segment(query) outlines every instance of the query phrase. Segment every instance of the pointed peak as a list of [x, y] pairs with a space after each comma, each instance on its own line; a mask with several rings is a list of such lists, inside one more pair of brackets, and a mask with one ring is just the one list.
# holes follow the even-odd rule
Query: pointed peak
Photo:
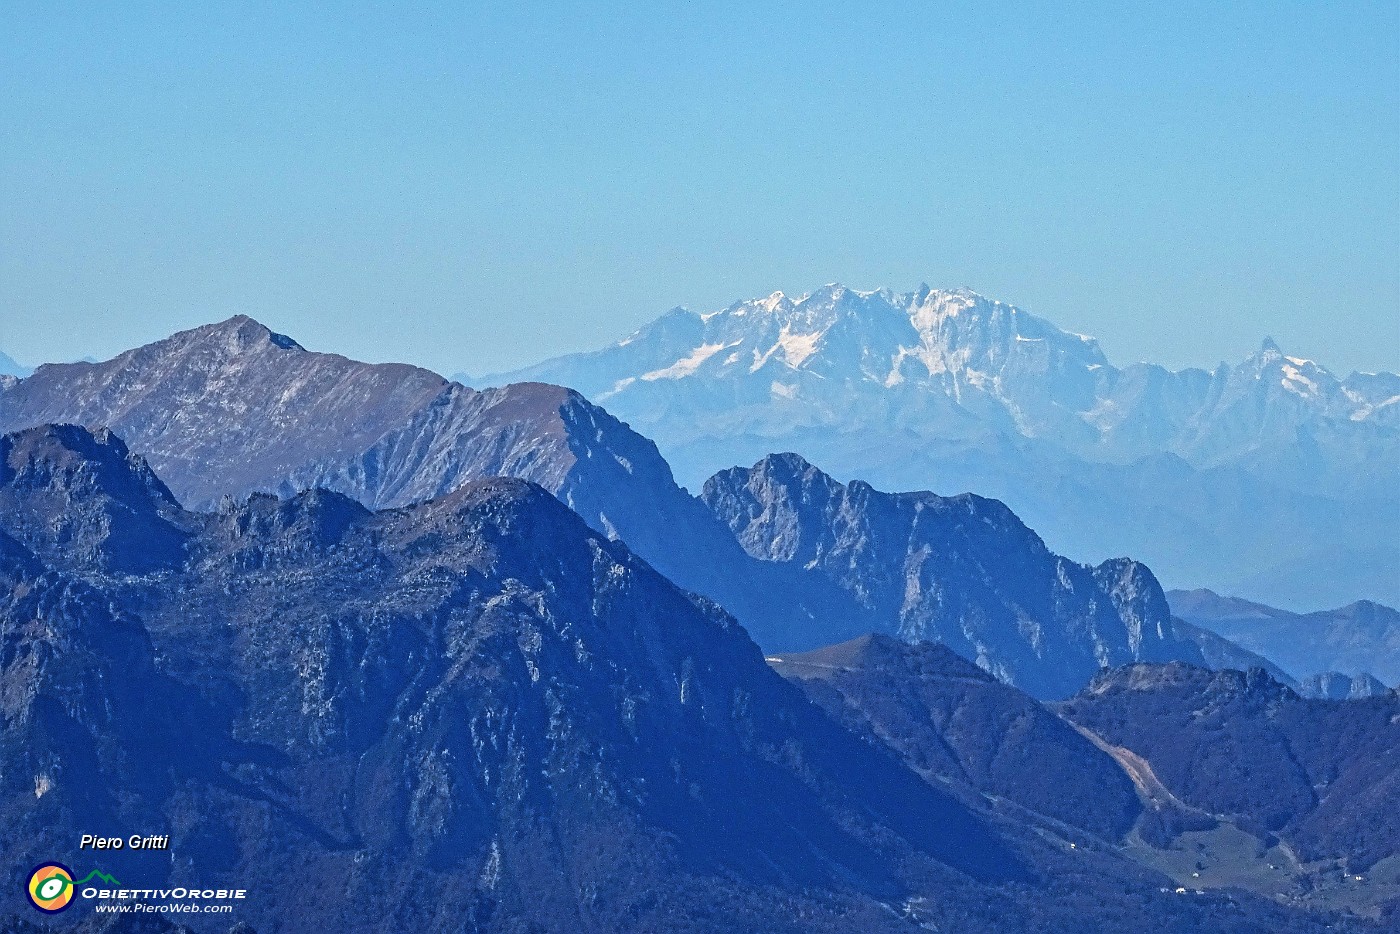
[[852, 291], [839, 282], [829, 282], [807, 295], [807, 300], [830, 300], [835, 301], [840, 299]]
[[1265, 337], [1261, 345], [1259, 353], [1265, 356], [1282, 356], [1282, 352], [1279, 346], [1272, 337]]
[[298, 537], [319, 546], [330, 546], [342, 540], [348, 529], [371, 516], [371, 511], [357, 501], [340, 493], [320, 488], [301, 491], [286, 500], [257, 492], [239, 503], [227, 497], [220, 503], [218, 514], [235, 536], [241, 538], [251, 531], [258, 537]]
[[186, 337], [192, 340], [225, 341], [230, 350], [239, 351], [269, 343], [276, 347], [286, 350], [305, 351], [303, 347], [291, 337], [275, 332], [255, 319], [247, 315], [239, 314], [219, 322], [203, 326], [173, 335], [172, 339]]
[[[733, 311], [747, 307], [756, 307], [759, 311], [770, 314], [781, 308], [792, 306], [793, 302], [782, 290], [776, 290], [766, 297], [749, 302], [739, 302], [729, 310]], [[806, 295], [797, 301], [800, 302], [806, 299]]]
[[809, 471], [822, 472], [808, 461], [801, 455], [794, 452], [780, 452], [767, 455], [751, 467], [752, 472], [775, 472], [792, 475], [802, 474]]

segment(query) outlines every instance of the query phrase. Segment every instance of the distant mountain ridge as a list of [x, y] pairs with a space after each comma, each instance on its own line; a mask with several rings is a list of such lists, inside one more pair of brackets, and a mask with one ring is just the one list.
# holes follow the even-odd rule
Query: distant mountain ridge
[[21, 365], [2, 351], [0, 351], [0, 379], [7, 377], [23, 377], [29, 375], [30, 369]]
[[[671, 406], [699, 401], [664, 392], [674, 384], [702, 385], [715, 392], [728, 381], [736, 404], [809, 398], [826, 405], [840, 405], [839, 395], [873, 388], [888, 391], [894, 406], [908, 401], [907, 392], [944, 397], [957, 405], [967, 431], [1008, 428], [1027, 438], [1047, 437], [1074, 453], [1119, 463], [1170, 451], [1201, 468], [1251, 461], [1262, 469], [1264, 453], [1343, 455], [1344, 451], [1295, 452], [1290, 428], [1327, 425], [1333, 430], [1385, 430], [1391, 443], [1400, 424], [1400, 375], [1357, 373], [1340, 380], [1316, 362], [1286, 355], [1271, 339], [1240, 366], [1172, 371], [1150, 364], [1114, 368], [1091, 337], [1064, 332], [1042, 318], [968, 290], [858, 291], [833, 283], [794, 299], [780, 292], [704, 315], [676, 309], [607, 350], [562, 358], [519, 372], [575, 377], [562, 382], [622, 412], [637, 406], [618, 404], [629, 395], [655, 395]], [[1390, 443], [1365, 455], [1394, 453]], [[1261, 402], [1264, 413], [1247, 411]], [[1318, 446], [1334, 440], [1318, 436]]]
[[[1041, 318], [967, 290], [856, 291], [834, 283], [793, 299], [779, 292], [701, 315], [678, 308], [609, 348], [560, 358], [481, 381], [491, 385], [529, 379], [570, 385], [655, 439], [687, 485], [733, 463], [750, 463], [772, 450], [800, 450], [838, 474], [893, 488], [971, 489], [1004, 500], [1059, 547], [1084, 557], [1128, 553], [1140, 556], [1172, 581], [1245, 582], [1260, 592], [1281, 580], [1304, 602], [1326, 585], [1297, 575], [1296, 563], [1345, 556], [1325, 574], [1337, 592], [1386, 599], [1400, 590], [1400, 564], [1380, 518], [1400, 518], [1400, 376], [1391, 373], [1335, 375], [1316, 362], [1285, 354], [1271, 339], [1239, 365], [1174, 371], [1150, 364], [1114, 367], [1093, 339], [1063, 331]], [[1198, 542], [1214, 539], [1219, 560], [1201, 561]]]
[[1400, 684], [1400, 610], [1370, 601], [1358, 601], [1333, 610], [1296, 613], [1249, 600], [1222, 596], [1206, 588], [1190, 591], [1169, 591], [1166, 595], [1174, 614], [1195, 625], [1210, 630], [1248, 650], [1264, 655], [1300, 682], [1314, 676], [1334, 673], [1355, 678], [1370, 673], [1387, 685]]

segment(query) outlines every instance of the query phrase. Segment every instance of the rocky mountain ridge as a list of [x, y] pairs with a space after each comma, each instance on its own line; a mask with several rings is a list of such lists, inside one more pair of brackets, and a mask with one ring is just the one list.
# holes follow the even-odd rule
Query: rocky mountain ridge
[[795, 569], [823, 586], [813, 594], [794, 593], [799, 609], [816, 618], [818, 601], [843, 600], [847, 607], [840, 617], [844, 632], [816, 630], [828, 642], [864, 631], [884, 632], [910, 642], [939, 641], [1002, 679], [1040, 697], [1067, 697], [1101, 669], [1133, 661], [1202, 658], [1194, 644], [1176, 637], [1162, 590], [1147, 568], [1126, 558], [1088, 568], [1056, 555], [1003, 504], [968, 494], [947, 499], [930, 493], [883, 493], [859, 481], [844, 486], [795, 454], [770, 455], [751, 468], [726, 470], [708, 480], [700, 497], [750, 555], [763, 563]]
[[1326, 672], [1306, 678], [1299, 687], [1300, 695], [1307, 698], [1331, 700], [1353, 700], [1384, 696], [1393, 690], [1372, 676], [1364, 673], [1354, 677], [1335, 672]]

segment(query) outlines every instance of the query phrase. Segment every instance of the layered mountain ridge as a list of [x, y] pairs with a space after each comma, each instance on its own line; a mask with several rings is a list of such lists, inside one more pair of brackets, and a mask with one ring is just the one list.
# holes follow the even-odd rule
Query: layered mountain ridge
[[[477, 392], [411, 366], [365, 364], [311, 351], [246, 317], [181, 333], [100, 364], [48, 365], [0, 394], [0, 430], [53, 421], [108, 427], [148, 461], [183, 504], [200, 509], [257, 492], [288, 496], [313, 486], [335, 490], [376, 511], [441, 497], [472, 481], [507, 475], [540, 484], [609, 538], [620, 539], [670, 579], [723, 605], [767, 650], [803, 650], [875, 630], [909, 639], [941, 639], [1003, 678], [1043, 697], [1068, 697], [1103, 666], [1144, 660], [1204, 661], [1198, 647], [1175, 637], [1160, 587], [1142, 564], [1116, 559], [1091, 570], [1055, 555], [1001, 503], [978, 497], [879, 493], [867, 485], [844, 486], [792, 455], [765, 458], [752, 469], [717, 474], [698, 499], [679, 487], [654, 444], [572, 390], [533, 382]], [[779, 553], [788, 525], [815, 543], [822, 557]]]
[[[423, 369], [401, 364], [365, 364], [336, 355], [313, 352], [243, 315], [190, 330], [98, 363], [50, 364], [0, 393], [0, 432], [51, 423], [108, 427], [147, 460], [185, 506], [212, 509], [223, 497], [265, 492], [285, 496], [317, 486], [344, 492], [372, 509], [396, 507], [440, 496], [471, 480], [511, 475], [540, 484], [580, 513], [596, 529], [627, 540], [665, 572], [692, 587], [735, 602], [754, 589], [745, 581], [740, 552], [676, 483], [654, 445], [570, 389], [529, 383], [478, 393]], [[700, 554], [728, 565], [728, 576], [716, 578]]]
[[[844, 729], [773, 672], [736, 621], [707, 601], [681, 591], [533, 483], [508, 477], [477, 481], [425, 503], [373, 513], [342, 494], [315, 489], [284, 500], [257, 494], [205, 514], [182, 510], [118, 440], [48, 425], [6, 437], [0, 513], [0, 706], [0, 854], [17, 867], [70, 853], [79, 832], [170, 834], [170, 853], [116, 852], [104, 865], [128, 884], [160, 885], [176, 877], [255, 891], [241, 915], [260, 931], [516, 931], [901, 931], [915, 928], [1079, 931], [1088, 918], [1105, 929], [1209, 930], [1223, 917], [1277, 931], [1318, 931], [1342, 918], [1300, 915], [1242, 895], [1175, 898], [1157, 876], [1097, 848], [1077, 854], [907, 770], [894, 755]], [[143, 547], [105, 535], [103, 521], [79, 522], [61, 537], [47, 527], [55, 511], [87, 518], [118, 509], [181, 535], [179, 546], [131, 564], [110, 553]], [[19, 884], [7, 886], [0, 912], [22, 912]]]
[[[877, 800], [838, 806], [823, 818], [822, 780], [814, 777], [840, 763], [828, 791], [859, 773], [945, 832], [918, 841], [912, 852], [941, 850], [943, 862], [988, 879], [1022, 874], [1016, 857], [961, 806], [871, 757], [873, 752], [845, 738], [770, 672], [741, 629], [717, 609], [682, 594], [624, 548], [595, 534], [539, 486], [498, 478], [468, 485], [430, 504], [375, 514], [336, 493], [310, 491], [284, 502], [260, 495], [211, 515], [170, 509], [117, 442], [102, 443], [76, 428], [33, 429], [5, 440], [9, 472], [0, 480], [0, 556], [16, 576], [4, 619], [8, 731], [20, 730], [58, 701], [73, 720], [42, 730], [77, 747], [18, 751], [4, 760], [10, 789], [0, 846], [10, 857], [60, 845], [72, 807], [101, 788], [117, 792], [83, 815], [84, 827], [171, 828], [176, 864], [273, 894], [286, 874], [351, 879], [345, 903], [336, 908], [317, 900], [264, 918], [270, 929], [305, 930], [334, 920], [364, 929], [459, 930], [464, 918], [487, 930], [494, 910], [554, 926], [648, 928], [677, 907], [628, 905], [641, 891], [625, 896], [591, 866], [627, 867], [622, 885], [640, 885], [645, 875], [606, 839], [624, 839], [666, 869], [652, 879], [684, 904], [687, 878], [733, 872], [752, 880], [751, 901], [768, 885], [846, 887], [838, 878], [883, 866], [876, 833], [862, 843], [841, 808], [882, 809]], [[68, 513], [89, 514], [92, 500], [121, 502], [131, 514], [158, 515], [188, 536], [176, 559], [130, 574], [108, 553], [141, 546], [100, 537], [98, 524], [56, 541], [37, 532], [60, 500]], [[411, 884], [391, 868], [396, 858], [481, 882], [375, 926], [378, 887]], [[160, 675], [198, 696], [199, 741], [133, 744], [109, 763], [114, 731], [182, 722], [160, 694], [131, 687]], [[130, 876], [171, 871], [135, 854], [121, 867]], [[269, 806], [280, 818], [251, 838], [249, 820]], [[61, 477], [78, 458], [96, 482], [73, 484]], [[40, 649], [33, 639], [78, 639], [85, 649]], [[790, 744], [809, 731], [816, 745], [806, 754]], [[871, 891], [891, 883], [878, 875], [860, 884]], [[806, 779], [796, 780], [790, 761], [801, 761]]]
[[1204, 627], [1242, 647], [1269, 657], [1297, 681], [1329, 673], [1363, 680], [1369, 674], [1390, 685], [1400, 684], [1400, 610], [1370, 601], [1357, 601], [1335, 609], [1297, 613], [1253, 601], [1220, 595], [1206, 588], [1189, 591], [1173, 591], [1166, 594], [1175, 615], [1197, 626]]
[[[902, 489], [974, 490], [1003, 500], [1037, 528], [1077, 555], [1138, 554], [1171, 580], [1200, 582], [1249, 593], [1285, 592], [1291, 601], [1322, 603], [1334, 594], [1393, 600], [1400, 585], [1400, 563], [1385, 533], [1400, 516], [1400, 376], [1388, 373], [1336, 376], [1316, 362], [1286, 354], [1271, 340], [1239, 365], [1174, 371], [1150, 364], [1114, 367], [1093, 339], [1062, 331], [1043, 319], [967, 290], [859, 291], [832, 284], [794, 299], [778, 293], [701, 315], [678, 308], [608, 349], [561, 358], [482, 381], [487, 385], [535, 378], [572, 386], [656, 440], [682, 480], [690, 485], [733, 463], [750, 463], [774, 449], [798, 450], [842, 476]], [[1327, 575], [1298, 575], [1298, 566], [1327, 560]], [[1211, 541], [1216, 560], [1201, 560], [1201, 542]]]

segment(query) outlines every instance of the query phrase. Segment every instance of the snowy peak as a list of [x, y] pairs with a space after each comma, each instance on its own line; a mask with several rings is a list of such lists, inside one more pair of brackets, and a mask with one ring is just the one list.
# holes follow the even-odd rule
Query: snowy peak
[[1094, 340], [1062, 332], [1048, 322], [966, 289], [939, 291], [924, 286], [905, 294], [882, 289], [861, 292], [834, 282], [794, 299], [780, 291], [702, 315], [676, 309], [616, 345], [612, 350], [646, 358], [647, 368], [639, 372], [616, 372], [609, 385], [583, 385], [579, 387], [603, 399], [645, 383], [680, 380], [748, 380], [767, 388], [776, 396], [791, 398], [798, 390], [790, 382], [801, 371], [816, 378], [891, 387], [908, 382], [921, 385], [965, 382], [993, 386], [997, 372], [1022, 360], [1026, 366], [1099, 368], [1107, 363]]
[[1237, 377], [1259, 381], [1270, 389], [1276, 387], [1298, 396], [1307, 397], [1319, 397], [1341, 392], [1342, 383], [1331, 371], [1311, 360], [1286, 354], [1272, 338], [1266, 338], [1257, 352], [1249, 357], [1235, 372]]
[[[1196, 469], [1235, 465], [1265, 473], [1269, 482], [1347, 490], [1357, 476], [1377, 476], [1376, 463], [1395, 452], [1394, 433], [1400, 430], [1400, 376], [1355, 374], [1344, 382], [1316, 361], [1288, 354], [1271, 338], [1238, 365], [1173, 371], [1146, 363], [1119, 369], [1109, 362], [1096, 340], [966, 288], [862, 291], [832, 282], [796, 298], [780, 291], [701, 314], [677, 308], [610, 349], [560, 358], [491, 381], [497, 385], [531, 378], [572, 386], [666, 445], [714, 444], [717, 437], [770, 438], [766, 451], [788, 446], [787, 435], [820, 429], [846, 435], [872, 421], [919, 446], [928, 441], [984, 444], [989, 437], [1043, 441], [1077, 458], [1121, 464], [1171, 453]], [[728, 452], [702, 465], [706, 473], [733, 461]], [[741, 462], [760, 450], [754, 444], [742, 446]], [[683, 476], [703, 472], [681, 463]]]

